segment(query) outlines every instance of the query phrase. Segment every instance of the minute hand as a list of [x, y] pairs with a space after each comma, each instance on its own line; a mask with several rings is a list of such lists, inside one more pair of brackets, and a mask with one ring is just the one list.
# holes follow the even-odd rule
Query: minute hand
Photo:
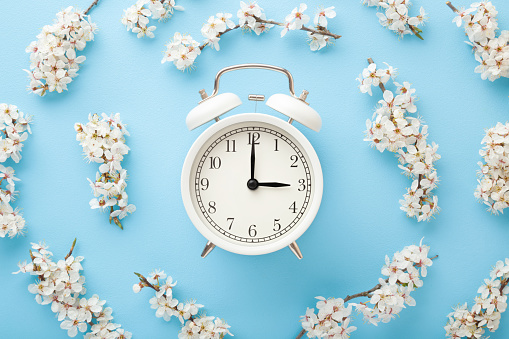
[[262, 182], [258, 183], [258, 186], [271, 187], [282, 187], [291, 186], [290, 184], [275, 182]]
[[255, 144], [254, 135], [253, 138], [251, 148], [250, 167], [250, 169], [251, 179], [254, 180], [255, 168]]

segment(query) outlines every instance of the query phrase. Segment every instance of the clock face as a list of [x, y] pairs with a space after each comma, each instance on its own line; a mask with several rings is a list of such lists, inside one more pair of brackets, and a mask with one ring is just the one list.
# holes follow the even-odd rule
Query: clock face
[[[268, 246], [290, 236], [308, 215], [315, 197], [316, 178], [315, 173], [316, 161], [311, 161], [309, 153], [309, 144], [305, 148], [290, 131], [295, 127], [276, 118], [270, 118], [279, 120], [290, 128], [285, 128], [263, 121], [245, 121], [227, 124], [199, 142], [195, 155], [186, 161], [192, 161], [188, 178], [187, 187], [195, 216], [199, 219], [199, 228], [207, 228], [207, 234], [213, 234], [215, 239], [208, 239], [217, 244], [217, 238], [225, 242], [245, 247], [255, 247]], [[319, 167], [320, 176], [319, 184], [321, 200], [321, 170]]]

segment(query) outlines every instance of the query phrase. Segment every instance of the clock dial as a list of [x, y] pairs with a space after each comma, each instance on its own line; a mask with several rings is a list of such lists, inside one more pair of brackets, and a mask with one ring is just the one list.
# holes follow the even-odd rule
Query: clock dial
[[271, 124], [263, 122], [244, 122], [230, 125], [215, 133], [205, 141], [194, 159], [189, 178], [189, 188], [194, 208], [203, 224], [219, 237], [231, 242], [249, 246], [259, 246], [274, 242], [290, 234], [307, 215], [314, 193], [313, 170], [310, 160], [303, 147], [288, 132]]

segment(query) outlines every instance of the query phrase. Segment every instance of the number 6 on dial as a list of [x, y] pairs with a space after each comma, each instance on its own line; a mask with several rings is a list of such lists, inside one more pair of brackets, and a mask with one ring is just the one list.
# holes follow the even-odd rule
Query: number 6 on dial
[[[184, 205], [191, 220], [200, 233], [209, 240], [201, 256], [207, 256], [216, 245], [231, 252], [247, 255], [256, 255], [270, 253], [288, 246], [300, 260], [303, 256], [295, 241], [307, 230], [317, 214], [321, 201], [323, 189], [323, 180], [321, 166], [315, 151], [304, 135], [291, 124], [295, 120], [318, 132], [321, 127], [321, 117], [305, 102], [307, 91], [296, 98], [293, 87], [293, 78], [287, 70], [274, 66], [258, 64], [246, 64], [224, 68], [216, 74], [214, 93], [208, 97], [204, 90], [200, 91], [203, 101], [188, 114], [186, 122], [190, 131], [212, 120], [217, 122], [204, 131], [193, 144], [184, 162], [181, 181], [181, 189]], [[247, 68], [268, 69], [288, 75], [291, 95], [275, 94], [268, 99], [266, 104], [275, 110], [288, 116], [289, 120], [285, 121], [270, 115], [257, 113], [243, 113], [219, 120], [219, 116], [242, 104], [240, 98], [232, 93], [217, 94], [220, 75], [230, 71]], [[264, 100], [262, 95], [253, 96], [257, 101]]]

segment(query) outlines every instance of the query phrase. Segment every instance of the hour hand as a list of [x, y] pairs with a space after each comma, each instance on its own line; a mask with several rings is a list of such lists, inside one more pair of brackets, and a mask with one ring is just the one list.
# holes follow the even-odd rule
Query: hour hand
[[271, 187], [283, 187], [290, 186], [290, 184], [275, 182], [260, 182], [259, 181], [258, 186]]

